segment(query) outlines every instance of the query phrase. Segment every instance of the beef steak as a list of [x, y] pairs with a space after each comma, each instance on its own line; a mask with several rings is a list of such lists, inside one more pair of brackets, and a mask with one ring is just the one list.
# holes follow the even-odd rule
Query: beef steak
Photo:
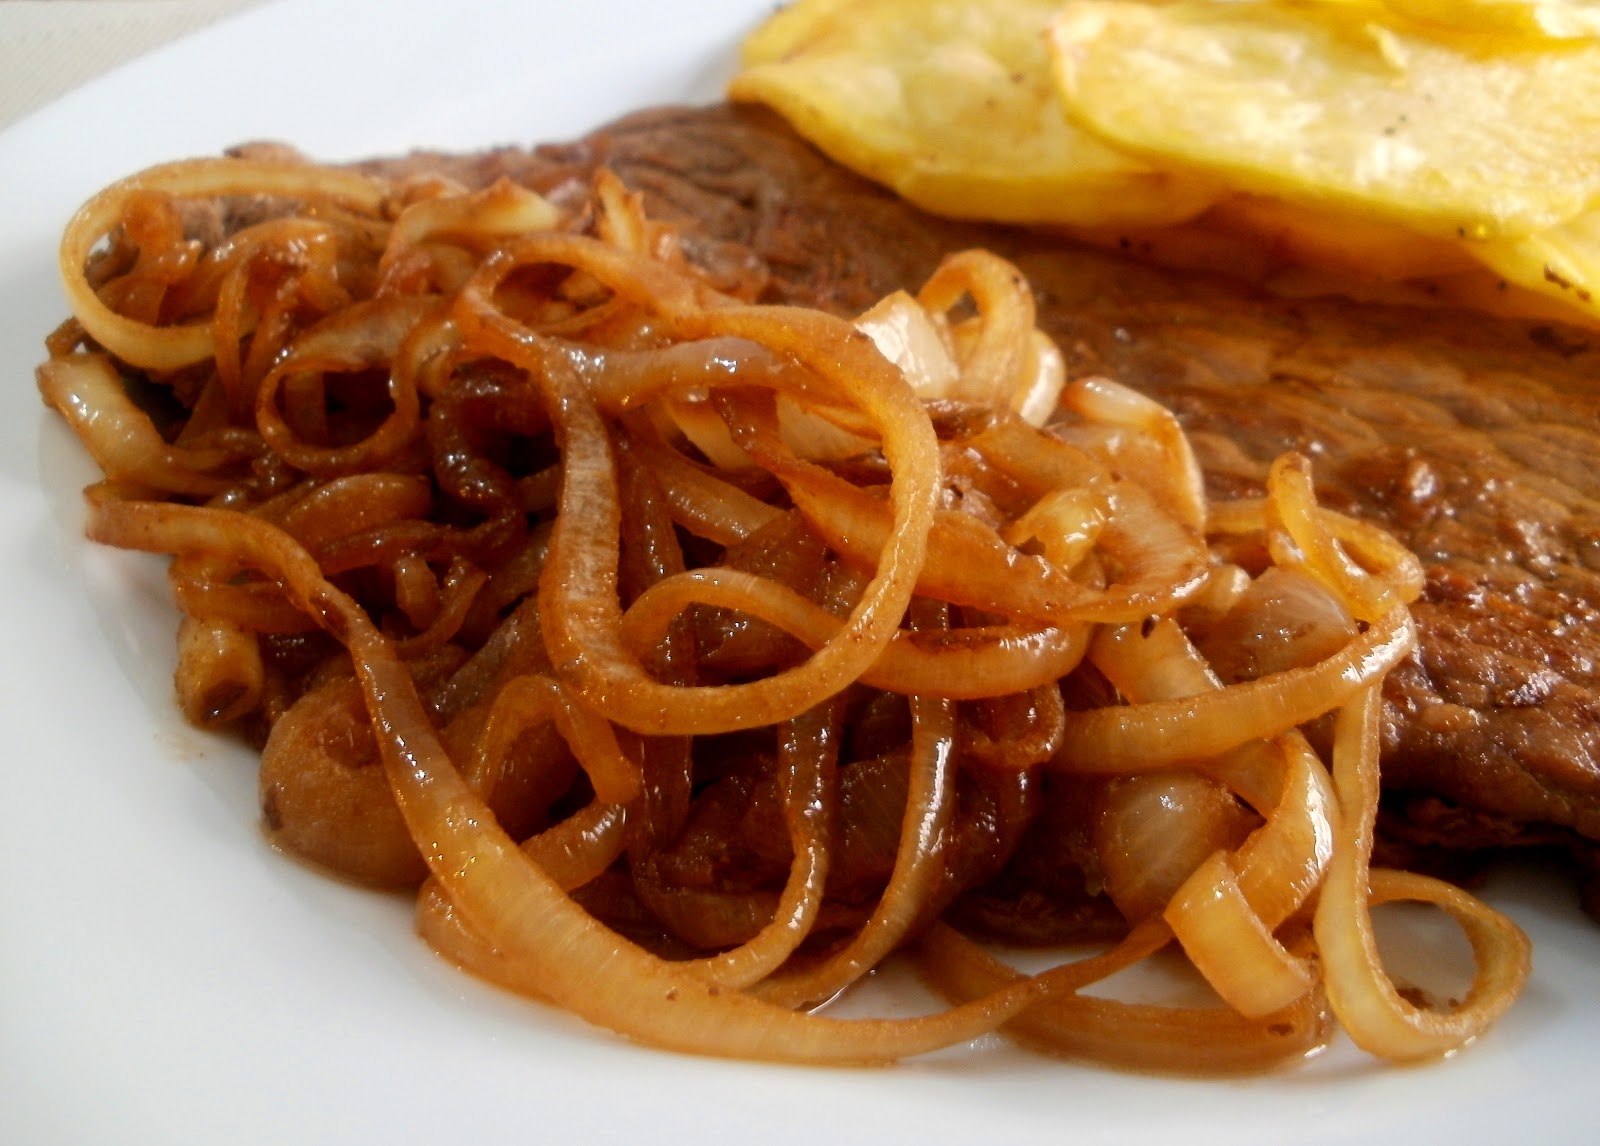
[[603, 164], [645, 195], [651, 213], [681, 223], [690, 255], [719, 275], [757, 286], [763, 298], [855, 313], [894, 288], [919, 285], [946, 251], [984, 245], [1018, 262], [1039, 295], [1041, 325], [1061, 344], [1073, 373], [1104, 372], [1170, 405], [1194, 437], [1215, 494], [1258, 491], [1270, 459], [1291, 447], [1312, 458], [1326, 503], [1382, 524], [1422, 557], [1427, 588], [1415, 608], [1421, 650], [1388, 679], [1385, 733], [1386, 829], [1403, 843], [1473, 849], [1521, 843], [1559, 843], [1587, 862], [1600, 827], [1600, 332], [1449, 311], [1272, 298], [1217, 277], [1158, 269], [1039, 232], [932, 218], [827, 161], [770, 114], [750, 108], [659, 108], [626, 118], [574, 143], [462, 156], [418, 155], [371, 165], [387, 172], [444, 167], [473, 184], [504, 173], [558, 198], [586, 195], [591, 176]]

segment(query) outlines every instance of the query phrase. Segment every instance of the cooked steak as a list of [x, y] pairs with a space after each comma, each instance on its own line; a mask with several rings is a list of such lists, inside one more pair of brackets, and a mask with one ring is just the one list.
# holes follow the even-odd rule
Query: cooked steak
[[1421, 556], [1428, 586], [1416, 609], [1421, 651], [1388, 679], [1385, 766], [1390, 840], [1468, 850], [1520, 843], [1557, 843], [1587, 862], [1600, 828], [1600, 333], [1440, 310], [1385, 308], [1337, 300], [1285, 301], [1212, 277], [1159, 270], [1038, 233], [933, 219], [830, 163], [764, 111], [718, 107], [637, 114], [573, 144], [455, 158], [421, 155], [383, 167], [446, 166], [473, 183], [503, 172], [558, 197], [583, 194], [593, 169], [605, 164], [646, 195], [652, 213], [682, 223], [689, 252], [717, 274], [759, 285], [763, 297], [852, 313], [894, 288], [920, 283], [945, 251], [971, 245], [993, 247], [1022, 266], [1040, 298], [1040, 323], [1058, 340], [1074, 372], [1104, 372], [1174, 407], [1197, 441], [1214, 492], [1228, 496], [1258, 489], [1269, 459], [1292, 447], [1312, 457], [1326, 502], [1384, 525]]

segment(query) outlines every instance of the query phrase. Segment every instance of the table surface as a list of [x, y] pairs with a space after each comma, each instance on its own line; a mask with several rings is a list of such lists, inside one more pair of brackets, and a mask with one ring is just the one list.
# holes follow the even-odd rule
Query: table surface
[[0, 0], [0, 131], [85, 82], [155, 48], [258, 3], [263, 0]]

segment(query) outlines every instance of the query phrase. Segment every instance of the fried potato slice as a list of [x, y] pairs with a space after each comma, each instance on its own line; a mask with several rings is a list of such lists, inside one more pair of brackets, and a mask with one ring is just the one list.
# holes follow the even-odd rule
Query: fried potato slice
[[1148, 262], [1206, 270], [1264, 283], [1293, 266], [1317, 267], [1339, 276], [1342, 283], [1374, 286], [1458, 274], [1481, 264], [1459, 241], [1433, 238], [1396, 226], [1255, 196], [1239, 195], [1222, 200], [1190, 222], [1159, 228], [1064, 228], [1065, 233], [1106, 249], [1119, 249]]
[[1218, 194], [1209, 181], [1128, 157], [1069, 122], [1060, 105], [1044, 36], [1060, 0], [799, 0], [781, 10], [745, 41], [742, 68], [728, 87], [731, 98], [768, 104], [831, 158], [887, 186], [926, 210], [952, 216], [1022, 223], [1065, 223], [1089, 226], [1166, 223], [1192, 217]]
[[1240, 191], [1396, 223], [1439, 238], [1501, 239], [1520, 237], [1575, 219], [1600, 196], [1600, 43], [1569, 41], [1558, 44], [1427, 30], [1373, 3], [1188, 3], [1158, 5], [1112, 0], [1074, 0], [1053, 24], [1049, 43], [1069, 114], [1108, 142], [1159, 165], [1208, 174]]
[[1464, 271], [1475, 263], [1459, 241], [1428, 236], [1394, 224], [1275, 199], [1240, 194], [1221, 202], [1201, 219], [1224, 233], [1252, 236], [1275, 249], [1282, 261], [1320, 267], [1380, 282], [1396, 282]]
[[1414, 19], [1461, 31], [1524, 36], [1552, 39], [1584, 39], [1600, 36], [1600, 6], [1592, 0], [1383, 0], [1391, 10]]
[[1600, 318], [1600, 211], [1589, 213], [1534, 235], [1519, 238], [1463, 244], [1467, 250], [1509, 282], [1562, 301], [1592, 322]]

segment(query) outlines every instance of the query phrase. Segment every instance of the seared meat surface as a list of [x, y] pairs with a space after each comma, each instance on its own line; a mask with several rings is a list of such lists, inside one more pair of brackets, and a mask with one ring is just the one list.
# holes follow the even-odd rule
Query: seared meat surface
[[504, 173], [560, 198], [585, 193], [593, 170], [604, 164], [646, 195], [651, 212], [683, 224], [689, 253], [721, 277], [759, 287], [763, 298], [855, 312], [896, 287], [920, 284], [945, 251], [983, 244], [1017, 261], [1039, 295], [1041, 325], [1058, 340], [1074, 372], [1104, 372], [1174, 407], [1198, 443], [1214, 493], [1226, 496], [1256, 491], [1271, 458], [1292, 447], [1312, 458], [1326, 503], [1383, 524], [1423, 558], [1428, 586], [1416, 609], [1422, 648], [1388, 680], [1385, 769], [1390, 842], [1467, 850], [1521, 843], [1556, 843], [1588, 864], [1600, 820], [1600, 333], [1454, 312], [1375, 307], [1337, 300], [1285, 301], [1212, 277], [1159, 270], [1034, 232], [969, 225], [929, 217], [826, 161], [769, 114], [744, 109], [662, 109], [631, 117], [572, 144], [461, 157], [421, 156], [375, 165], [390, 170], [444, 166], [473, 184]]

